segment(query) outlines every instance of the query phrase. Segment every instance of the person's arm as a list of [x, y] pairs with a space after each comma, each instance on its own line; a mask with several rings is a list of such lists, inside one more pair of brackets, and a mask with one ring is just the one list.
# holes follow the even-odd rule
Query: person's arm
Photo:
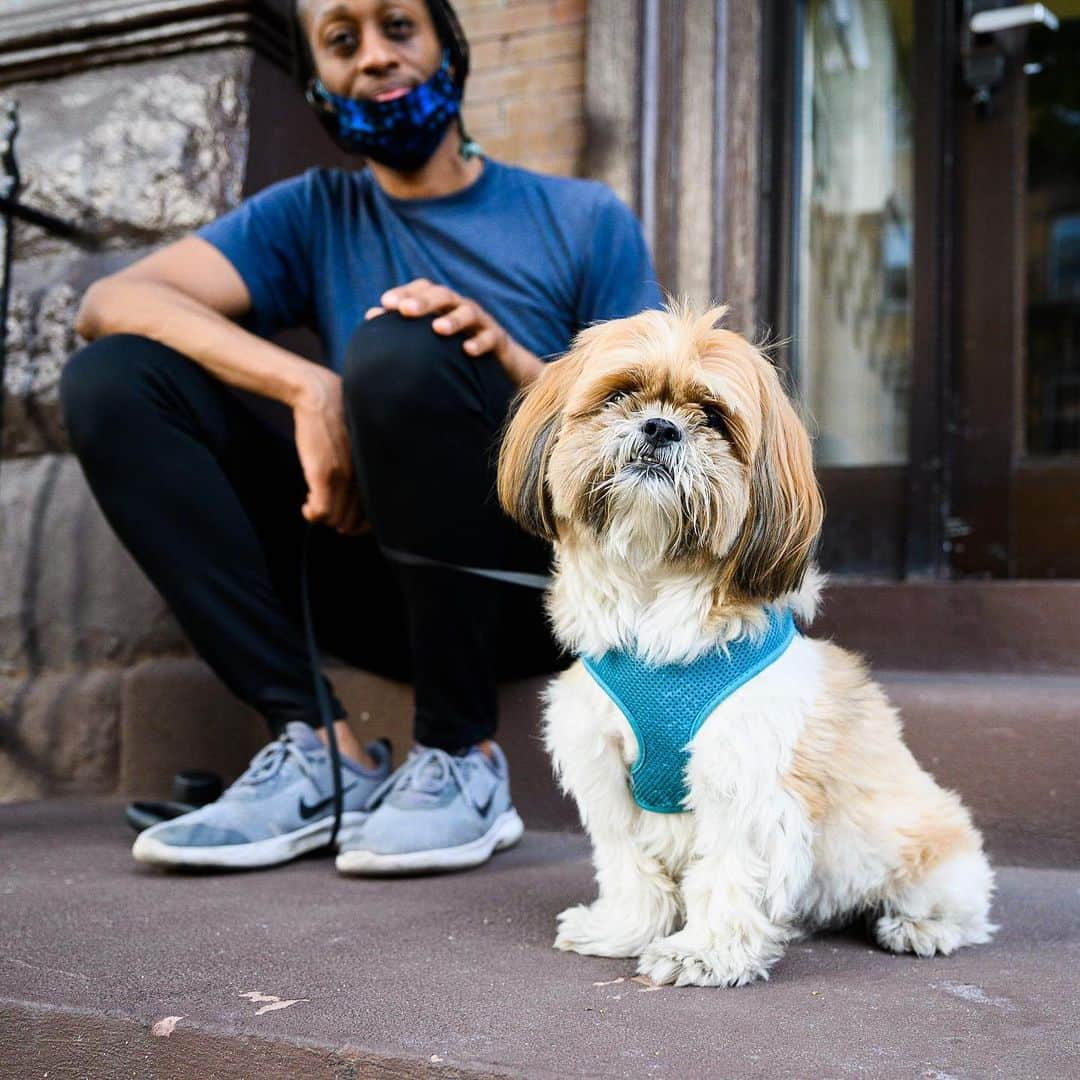
[[291, 407], [309, 388], [316, 365], [245, 330], [233, 320], [248, 314], [252, 301], [246, 285], [229, 260], [203, 239], [192, 236], [174, 243], [93, 284], [85, 294], [77, 316], [76, 330], [89, 341], [108, 334], [129, 333], [150, 338], [181, 352], [230, 385], [279, 400]]
[[321, 521], [343, 532], [357, 532], [362, 523], [345, 423], [340, 376], [251, 333], [233, 321], [251, 311], [252, 301], [246, 284], [228, 259], [209, 243], [195, 236], [182, 239], [95, 283], [88, 290], [77, 315], [76, 330], [89, 341], [108, 334], [129, 333], [147, 337], [177, 350], [227, 384], [284, 402], [293, 410], [298, 450], [309, 492], [302, 514], [310, 521]]

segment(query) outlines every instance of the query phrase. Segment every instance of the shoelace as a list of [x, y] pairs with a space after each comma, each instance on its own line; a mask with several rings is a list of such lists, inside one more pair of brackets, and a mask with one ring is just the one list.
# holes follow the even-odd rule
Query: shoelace
[[440, 749], [418, 747], [411, 752], [403, 767], [380, 786], [373, 794], [370, 805], [374, 806], [383, 801], [385, 797], [394, 792], [403, 792], [411, 787], [425, 794], [437, 794], [444, 785], [448, 775], [455, 783], [468, 803], [480, 814], [480, 807], [468, 788], [465, 760], [457, 759]]
[[226, 795], [246, 787], [253, 787], [271, 779], [279, 774], [287, 760], [294, 760], [301, 771], [310, 781], [315, 782], [312, 772], [310, 759], [304, 753], [292, 740], [286, 737], [282, 737], [270, 743], [257, 753], [245, 771], [227, 790]]

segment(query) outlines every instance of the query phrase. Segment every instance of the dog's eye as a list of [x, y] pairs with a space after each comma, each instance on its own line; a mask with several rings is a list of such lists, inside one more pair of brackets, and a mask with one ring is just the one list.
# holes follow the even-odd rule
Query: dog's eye
[[727, 437], [729, 433], [729, 427], [727, 417], [720, 407], [710, 403], [706, 403], [701, 406], [707, 426], [724, 436]]
[[605, 400], [605, 404], [614, 404], [619, 402], [629, 396], [629, 391], [624, 389], [616, 390], [609, 394]]

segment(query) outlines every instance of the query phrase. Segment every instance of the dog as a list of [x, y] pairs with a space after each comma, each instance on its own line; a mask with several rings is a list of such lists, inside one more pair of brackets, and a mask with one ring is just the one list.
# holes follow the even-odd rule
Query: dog
[[[822, 579], [812, 560], [824, 515], [808, 435], [773, 366], [758, 348], [722, 325], [723, 307], [698, 316], [684, 303], [592, 326], [524, 392], [503, 435], [497, 488], [502, 506], [524, 529], [554, 542], [554, 577], [546, 600], [555, 634], [577, 659], [545, 692], [544, 740], [561, 786], [575, 801], [592, 844], [599, 898], [560, 913], [555, 948], [593, 955], [639, 958], [638, 972], [657, 984], [735, 986], [764, 978], [792, 940], [807, 932], [867, 915], [883, 948], [927, 956], [990, 940], [993, 875], [966, 807], [919, 766], [903, 742], [898, 715], [856, 654], [794, 631], [793, 616], [805, 628], [815, 615]], [[711, 697], [718, 670], [748, 664], [749, 676]], [[665, 786], [680, 798], [675, 806], [650, 803]], [[603, 664], [615, 665], [616, 690], [601, 680]], [[638, 770], [651, 744], [647, 784]]]

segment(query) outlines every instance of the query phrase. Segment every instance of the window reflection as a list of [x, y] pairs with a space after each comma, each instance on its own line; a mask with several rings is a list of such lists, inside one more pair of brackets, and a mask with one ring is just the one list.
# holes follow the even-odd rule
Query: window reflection
[[817, 427], [816, 459], [823, 465], [868, 465], [906, 462], [911, 338], [912, 196], [911, 66], [912, 0], [810, 0], [805, 23], [801, 101], [802, 174], [799, 185], [797, 316], [794, 349], [801, 389]]

